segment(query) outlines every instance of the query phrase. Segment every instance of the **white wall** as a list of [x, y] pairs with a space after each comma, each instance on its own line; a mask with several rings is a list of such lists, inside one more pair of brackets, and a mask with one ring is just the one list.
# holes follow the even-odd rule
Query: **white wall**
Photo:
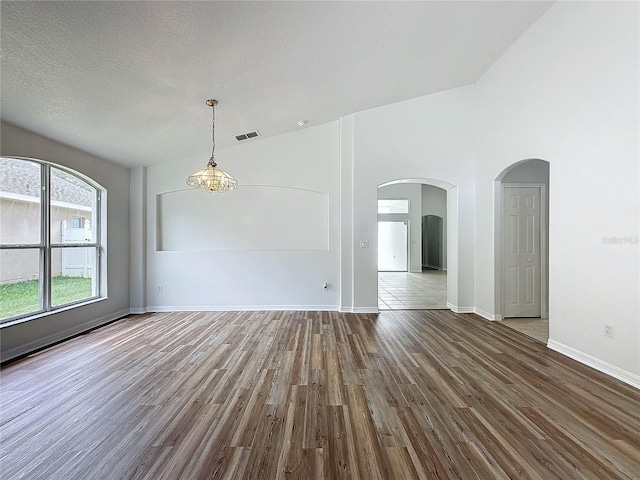
[[[353, 183], [342, 183], [343, 194], [353, 201], [353, 279], [342, 278], [353, 285], [354, 311], [377, 310], [377, 186], [397, 179], [430, 179], [443, 181], [456, 188], [457, 210], [457, 234], [460, 241], [456, 249], [448, 252], [450, 261], [449, 270], [451, 275], [451, 259], [453, 255], [457, 270], [449, 277], [458, 284], [448, 287], [448, 300], [457, 311], [472, 311], [474, 303], [474, 182], [475, 160], [473, 148], [473, 129], [475, 118], [474, 87], [463, 87], [354, 114], [353, 129]], [[369, 248], [359, 248], [362, 241], [368, 242]]]
[[443, 270], [447, 270], [447, 231], [448, 227], [447, 216], [447, 193], [444, 189], [430, 185], [422, 185], [422, 210], [421, 215], [435, 215], [441, 217], [443, 220], [443, 265], [442, 263]]
[[404, 183], [384, 186], [378, 188], [378, 199], [409, 199], [409, 214], [378, 214], [378, 221], [408, 221], [409, 261], [409, 271], [414, 272], [422, 272], [422, 254], [421, 223], [421, 184]]
[[[288, 134], [239, 145], [216, 152], [218, 165], [240, 182], [239, 190], [223, 194], [194, 191], [185, 185], [185, 178], [206, 164], [208, 153], [147, 168], [147, 290], [147, 309], [153, 311], [171, 310], [276, 309], [338, 309], [340, 298], [340, 250], [339, 183], [340, 167], [339, 122], [333, 122]], [[322, 289], [326, 281], [328, 290]]]
[[[147, 171], [147, 309], [152, 310], [179, 309], [316, 308], [339, 309], [345, 311], [377, 311], [377, 186], [392, 180], [413, 178], [448, 187], [457, 222], [448, 228], [462, 239], [449, 255], [457, 269], [448, 276], [449, 304], [458, 311], [473, 311], [473, 255], [474, 175], [473, 138], [474, 108], [473, 87], [466, 87], [354, 114], [335, 122], [245, 144], [217, 152], [219, 165], [240, 180], [241, 189], [224, 195], [224, 202], [231, 202], [234, 195], [249, 185], [286, 186], [326, 193], [328, 200], [328, 251], [281, 250], [258, 248], [249, 251], [217, 250], [210, 245], [203, 251], [166, 251], [158, 240], [166, 236], [166, 228], [158, 222], [158, 201], [171, 192], [184, 190], [184, 177], [206, 164], [207, 154], [151, 167]], [[231, 215], [223, 227], [233, 235], [235, 218]], [[223, 204], [215, 194], [203, 197]], [[329, 291], [321, 291], [323, 282], [329, 283]], [[369, 248], [360, 248], [360, 241], [368, 242]], [[279, 214], [287, 216], [286, 208]]]
[[1, 154], [5, 156], [21, 156], [49, 161], [72, 169], [91, 178], [107, 190], [107, 288], [108, 298], [83, 306], [57, 312], [25, 322], [2, 326], [0, 338], [0, 351], [2, 362], [122, 316], [129, 313], [129, 170], [120, 166], [12, 125], [2, 122], [1, 127]]
[[354, 310], [354, 254], [355, 248], [353, 202], [353, 181], [354, 173], [353, 168], [354, 146], [354, 116], [350, 115], [340, 119], [339, 125], [340, 153], [340, 177], [339, 181], [340, 195], [340, 303], [340, 311], [350, 312]]
[[[478, 125], [476, 183], [476, 251], [494, 252], [493, 181], [510, 164], [529, 157], [550, 161], [550, 313], [550, 346], [640, 386], [640, 357], [639, 244], [639, 101], [639, 4], [635, 2], [557, 2], [500, 59], [477, 83], [481, 116]], [[492, 314], [495, 310], [492, 255], [476, 255], [476, 307]], [[614, 325], [614, 338], [603, 337], [604, 324]], [[613, 237], [624, 239], [621, 243], [609, 243]]]
[[138, 167], [130, 170], [130, 245], [131, 250], [130, 275], [130, 307], [132, 313], [144, 313], [146, 310], [146, 284], [147, 280], [146, 253], [146, 167]]

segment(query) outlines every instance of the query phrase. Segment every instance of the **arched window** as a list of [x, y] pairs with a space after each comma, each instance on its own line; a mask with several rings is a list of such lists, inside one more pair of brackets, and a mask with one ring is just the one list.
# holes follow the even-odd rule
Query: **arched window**
[[103, 259], [101, 241], [104, 190], [90, 179], [68, 169], [46, 162], [30, 159], [0, 157], [0, 323], [22, 319], [94, 300], [101, 297], [100, 268]]

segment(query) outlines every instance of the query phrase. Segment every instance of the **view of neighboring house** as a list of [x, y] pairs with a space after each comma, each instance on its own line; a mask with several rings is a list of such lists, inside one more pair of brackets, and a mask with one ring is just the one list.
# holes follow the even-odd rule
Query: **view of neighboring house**
[[[40, 164], [19, 159], [0, 158], [0, 219], [2, 223], [0, 231], [0, 244], [40, 244], [41, 191], [42, 185]], [[59, 169], [53, 169], [50, 183], [51, 193], [50, 218], [51, 244], [80, 243], [92, 240], [91, 224], [96, 206], [96, 189], [78, 178]], [[39, 273], [38, 263], [33, 261], [35, 251], [31, 250], [2, 250], [2, 267], [0, 271], [0, 284], [13, 283], [37, 278]], [[84, 251], [58, 249], [52, 257], [51, 261], [52, 276], [91, 276], [92, 262], [87, 259]]]

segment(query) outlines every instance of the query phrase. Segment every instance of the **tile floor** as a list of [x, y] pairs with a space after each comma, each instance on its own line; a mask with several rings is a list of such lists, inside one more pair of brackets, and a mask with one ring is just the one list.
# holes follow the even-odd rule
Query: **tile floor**
[[427, 309], [446, 309], [446, 271], [428, 270], [421, 273], [395, 272], [378, 272], [378, 301], [380, 310]]
[[549, 319], [533, 318], [509, 318], [502, 320], [502, 323], [508, 327], [518, 331], [528, 336], [538, 340], [546, 344], [548, 342], [549, 330]]

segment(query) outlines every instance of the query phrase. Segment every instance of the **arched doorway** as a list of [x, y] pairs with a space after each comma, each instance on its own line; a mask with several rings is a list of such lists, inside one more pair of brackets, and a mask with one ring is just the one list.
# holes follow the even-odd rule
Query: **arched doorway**
[[[378, 185], [378, 306], [380, 310], [409, 309], [445, 309], [457, 304], [457, 287], [448, 288], [449, 283], [457, 285], [457, 270], [449, 275], [448, 266], [450, 256], [452, 264], [457, 265], [456, 249], [450, 247], [457, 244], [457, 192], [455, 186], [441, 181], [429, 179], [400, 179]], [[448, 210], [454, 210], [456, 214], [448, 215]]]
[[548, 318], [548, 298], [549, 194], [549, 162], [538, 159], [529, 159], [512, 164], [500, 173], [496, 178], [494, 186], [495, 204], [495, 276], [496, 308], [497, 317], [501, 319]]

